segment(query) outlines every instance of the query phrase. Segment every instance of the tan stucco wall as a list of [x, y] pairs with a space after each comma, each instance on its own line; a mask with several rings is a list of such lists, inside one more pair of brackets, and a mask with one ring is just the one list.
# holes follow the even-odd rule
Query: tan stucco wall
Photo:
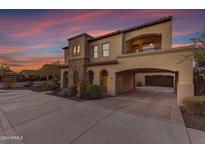
[[162, 49], [167, 49], [171, 48], [172, 40], [172, 21], [167, 21], [169, 22], [166, 22], [159, 24], [148, 27], [141, 29], [133, 31], [126, 33], [125, 32], [124, 38], [125, 42], [124, 43], [129, 40], [135, 37], [147, 34], [161, 34], [162, 38]]
[[[116, 57], [121, 55], [122, 51], [122, 34], [117, 34], [119, 35], [116, 35], [102, 39], [94, 41], [89, 43], [90, 51], [91, 54], [92, 52], [92, 48], [94, 45], [98, 45], [98, 58], [93, 58], [91, 55], [90, 60], [90, 62], [102, 61], [107, 60], [111, 60], [116, 58]], [[102, 46], [105, 43], [110, 43], [110, 55], [107, 57], [103, 57]]]
[[[168, 21], [168, 22], [161, 23], [159, 24], [144, 28], [140, 29], [125, 33], [123, 33], [115, 35], [105, 38], [97, 40], [90, 42], [89, 43], [90, 62], [101, 61], [109, 60], [114, 59], [118, 56], [122, 55], [122, 53], [128, 49], [126, 49], [127, 47], [126, 42], [133, 38], [137, 38], [136, 37], [148, 34], [159, 34], [161, 35], [162, 43], [161, 48], [163, 49], [167, 49], [171, 48], [172, 40], [172, 21]], [[103, 43], [107, 43], [109, 42], [110, 44], [110, 56], [108, 57], [103, 57], [102, 54], [102, 45]], [[94, 45], [98, 45], [98, 58], [93, 58], [91, 52], [92, 54], [92, 48]]]
[[122, 93], [132, 91], [134, 88], [134, 77], [135, 77], [133, 72], [121, 72], [123, 73], [119, 73], [116, 78], [118, 83], [117, 82], [117, 86], [116, 84], [119, 93]]

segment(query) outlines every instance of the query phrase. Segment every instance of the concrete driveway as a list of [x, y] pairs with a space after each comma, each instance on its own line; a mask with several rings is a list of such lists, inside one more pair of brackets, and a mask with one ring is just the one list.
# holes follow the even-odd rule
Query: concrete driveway
[[41, 93], [34, 92], [27, 90], [0, 91], [0, 143], [190, 143], [182, 117], [176, 104], [176, 95], [169, 89], [138, 88], [135, 92], [118, 96], [99, 100], [79, 102], [65, 99]]

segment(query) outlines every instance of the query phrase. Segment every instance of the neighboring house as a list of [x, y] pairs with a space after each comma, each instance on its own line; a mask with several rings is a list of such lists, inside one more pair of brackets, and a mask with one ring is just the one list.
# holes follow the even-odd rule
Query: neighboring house
[[25, 76], [24, 77], [28, 78], [33, 77], [40, 77], [40, 75], [39, 70], [23, 70], [22, 69], [21, 74]]
[[117, 31], [97, 37], [93, 37], [85, 33], [69, 38], [69, 46], [64, 47], [64, 58], [65, 64], [61, 66], [61, 88], [80, 83], [95, 84], [99, 85], [105, 94], [115, 96], [119, 94], [133, 90], [139, 82], [144, 85], [173, 87], [177, 95], [177, 101], [179, 105], [185, 96], [193, 96], [193, 56], [194, 46], [188, 46], [184, 47], [172, 48], [172, 17], [170, 16], [136, 26], [122, 30]]

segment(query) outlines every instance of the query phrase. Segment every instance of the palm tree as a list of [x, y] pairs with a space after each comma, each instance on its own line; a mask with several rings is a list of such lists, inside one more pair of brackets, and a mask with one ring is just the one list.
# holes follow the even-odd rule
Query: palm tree
[[48, 81], [51, 76], [54, 80], [58, 80], [60, 77], [60, 71], [59, 64], [45, 64], [40, 70], [40, 75], [41, 79], [43, 77], [45, 77]]

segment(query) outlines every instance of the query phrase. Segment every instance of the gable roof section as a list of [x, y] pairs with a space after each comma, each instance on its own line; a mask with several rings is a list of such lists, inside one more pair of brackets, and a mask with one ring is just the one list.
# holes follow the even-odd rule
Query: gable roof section
[[[151, 21], [143, 24], [131, 27], [126, 29], [120, 30], [115, 31], [107, 34], [95, 37], [93, 37], [86, 33], [83, 33], [72, 37], [68, 39], [68, 41], [70, 40], [84, 35], [85, 36], [89, 37], [91, 38], [87, 41], [93, 41], [101, 39], [115, 35], [122, 33], [124, 33], [140, 29], [144, 28], [158, 24], [170, 21], [174, 18], [172, 16], [168, 16], [166, 17], [160, 18], [156, 20]], [[65, 49], [67, 49], [67, 47], [62, 48]]]
[[86, 36], [92, 38], [93, 38], [93, 37], [86, 33], [81, 33], [81, 34], [68, 38], [68, 40], [69, 40], [82, 36]]

